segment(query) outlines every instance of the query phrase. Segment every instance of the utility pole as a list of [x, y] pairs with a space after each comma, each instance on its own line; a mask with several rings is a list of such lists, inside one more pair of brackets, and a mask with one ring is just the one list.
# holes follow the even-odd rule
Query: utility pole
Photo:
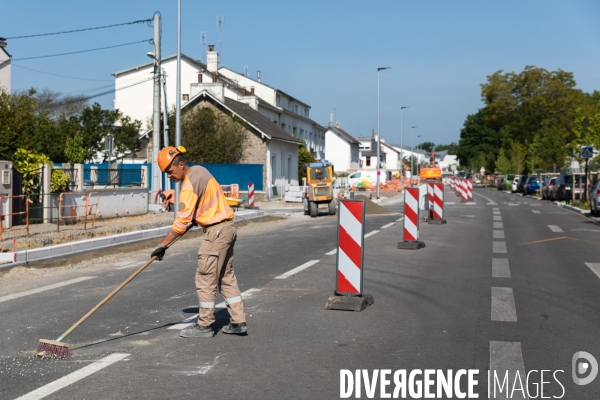
[[[176, 147], [181, 145], [181, 0], [178, 0], [178, 17], [177, 40], [177, 64], [176, 87], [176, 122], [175, 145]], [[175, 205], [174, 216], [176, 219], [179, 202], [179, 198], [180, 182], [176, 182], [175, 187]]]
[[[163, 144], [165, 147], [169, 146], [169, 125], [168, 105], [167, 101], [166, 80], [167, 76], [165, 71], [162, 70], [164, 102], [163, 125]], [[170, 187], [166, 171], [164, 174], [165, 190]]]
[[161, 86], [160, 68], [161, 52], [161, 45], [160, 41], [161, 33], [161, 17], [159, 13], [155, 13], [154, 16], [154, 90], [153, 117], [153, 133], [152, 137], [153, 145], [152, 170], [152, 185], [151, 187], [152, 199], [156, 198], [157, 195], [161, 189], [161, 172], [157, 162], [157, 157], [160, 150], [160, 134], [161, 112], [160, 96]]

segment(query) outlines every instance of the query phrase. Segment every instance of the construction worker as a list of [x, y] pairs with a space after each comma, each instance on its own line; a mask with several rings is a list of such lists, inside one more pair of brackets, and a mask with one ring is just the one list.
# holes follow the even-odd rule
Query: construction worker
[[234, 214], [227, 202], [220, 186], [208, 170], [201, 166], [188, 166], [184, 159], [185, 148], [168, 146], [162, 149], [158, 154], [157, 161], [161, 171], [166, 172], [168, 177], [175, 182], [182, 182], [179, 203], [176, 216], [170, 230], [152, 254], [160, 261], [171, 243], [178, 237], [182, 235], [193, 225], [199, 225], [205, 229], [198, 255], [198, 262], [195, 281], [199, 303], [199, 317], [197, 323], [190, 328], [181, 331], [180, 337], [214, 337], [214, 332], [212, 326], [215, 320], [214, 312], [217, 287], [224, 299], [231, 317], [229, 325], [222, 329], [225, 334], [243, 334], [247, 332], [246, 319], [241, 295], [232, 266], [234, 252], [233, 248], [237, 235], [233, 222]]

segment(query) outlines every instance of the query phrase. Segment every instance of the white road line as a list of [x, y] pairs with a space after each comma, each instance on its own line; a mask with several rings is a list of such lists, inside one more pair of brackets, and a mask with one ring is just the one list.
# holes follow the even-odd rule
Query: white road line
[[541, 214], [541, 211], [537, 210], [533, 210], [531, 211], [535, 214]]
[[519, 206], [519, 204], [512, 203], [508, 203], [509, 206]]
[[498, 258], [492, 258], [492, 277], [497, 278], [510, 278], [511, 276], [509, 266], [508, 259]]
[[494, 207], [493, 210], [494, 211], [498, 211], [501, 210], [497, 207]]
[[563, 230], [559, 227], [555, 225], [548, 225], [549, 228], [554, 232], [563, 232]]
[[502, 221], [502, 217], [500, 216], [493, 216], [493, 220], [496, 221]]
[[331, 251], [324, 254], [326, 255], [332, 255], [337, 253], [337, 248]]
[[506, 243], [504, 242], [494, 241], [493, 244], [493, 253], [507, 253]]
[[503, 223], [501, 222], [493, 222], [493, 228], [496, 229], [503, 229]]
[[499, 211], [494, 210], [493, 213], [495, 215], [499, 215], [502, 213]]
[[394, 225], [396, 223], [394, 222], [387, 224], [381, 227], [380, 229], [385, 229], [390, 227]]
[[297, 273], [319, 262], [321, 260], [311, 260], [289, 271], [274, 278], [275, 279], [285, 279], [296, 274]]
[[499, 287], [492, 287], [491, 317], [491, 320], [496, 321], [517, 322], [516, 310], [513, 292], [513, 288]]
[[446, 202], [445, 205], [454, 205], [457, 203], [453, 202]]
[[600, 263], [585, 263], [596, 275], [600, 278]]
[[16, 399], [19, 400], [28, 400], [41, 399], [74, 383], [108, 366], [129, 356], [131, 354], [123, 353], [114, 353], [89, 365], [84, 367], [29, 393]]
[[403, 217], [402, 217], [397, 220], [396, 221], [396, 222], [400, 222], [405, 218]]
[[374, 231], [367, 233], [369, 234], [364, 235], [364, 238], [367, 238], [379, 232], [379, 230], [374, 230]]
[[[506, 373], [509, 384], [505, 384], [501, 393], [498, 385], [491, 389], [490, 398], [506, 400], [513, 398], [511, 393], [516, 377], [518, 371], [521, 380], [526, 376], [520, 342], [512, 342], [490, 341], [490, 383], [494, 383], [494, 375], [496, 375], [501, 386]], [[520, 394], [514, 397], [517, 398]]]
[[475, 205], [478, 203], [472, 202], [467, 202], [464, 204], [469, 205]]
[[473, 194], [481, 197], [487, 200], [488, 201], [488, 205], [496, 205], [498, 204], [491, 199], [478, 193], [474, 192], [473, 193]]
[[96, 276], [86, 276], [77, 278], [62, 282], [45, 286], [30, 290], [18, 293], [16, 293], [0, 297], [0, 303], [29, 295], [38, 293], [57, 288], [88, 280], [91, 279], [96, 278]]
[[[194, 324], [197, 320], [199, 315], [196, 314], [192, 316], [181, 321], [180, 322], [169, 327], [166, 329], [175, 330], [181, 330], [186, 328]], [[262, 289], [252, 288], [241, 293], [242, 299], [246, 299], [252, 295], [252, 294], [257, 292]], [[225, 302], [222, 302], [215, 305], [215, 312], [218, 312], [226, 308]]]
[[493, 233], [493, 238], [496, 239], [503, 239], [505, 238], [504, 231], [502, 230], [494, 230]]

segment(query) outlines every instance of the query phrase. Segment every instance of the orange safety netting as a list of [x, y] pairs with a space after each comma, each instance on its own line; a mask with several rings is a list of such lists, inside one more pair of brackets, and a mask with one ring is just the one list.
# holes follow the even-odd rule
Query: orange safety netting
[[239, 184], [232, 184], [230, 185], [221, 185], [221, 187], [225, 196], [228, 197], [236, 199], [240, 199]]

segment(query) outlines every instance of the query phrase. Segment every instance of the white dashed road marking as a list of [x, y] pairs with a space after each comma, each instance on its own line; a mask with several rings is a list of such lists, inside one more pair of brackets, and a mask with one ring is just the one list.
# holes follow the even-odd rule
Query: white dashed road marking
[[507, 253], [506, 243], [504, 242], [494, 241], [493, 244], [493, 253]]
[[491, 320], [496, 321], [517, 322], [516, 310], [513, 292], [513, 288], [499, 287], [492, 287], [491, 319]]
[[600, 278], [600, 263], [585, 263], [596, 275]]
[[508, 259], [500, 258], [492, 258], [492, 277], [497, 278], [510, 278], [511, 276], [509, 266]]
[[499, 215], [502, 213], [499, 211], [494, 210], [493, 213], [495, 215]]
[[494, 230], [493, 233], [493, 238], [496, 239], [503, 239], [505, 238], [504, 231], [502, 230]]
[[502, 221], [502, 217], [500, 216], [493, 216], [493, 220], [496, 221]]
[[493, 228], [496, 229], [503, 229], [503, 223], [501, 222], [494, 222], [493, 224]]
[[405, 218], [403, 217], [402, 217], [397, 220], [396, 221], [396, 222], [400, 222]]
[[[500, 393], [498, 387], [494, 386], [490, 394], [491, 398], [503, 400], [513, 398], [509, 393], [508, 387], [513, 388], [512, 384], [517, 379], [517, 370], [521, 381], [526, 376], [520, 342], [512, 342], [490, 341], [490, 380], [494, 383], [494, 373], [498, 378], [499, 382], [503, 382], [505, 375], [508, 375], [508, 380], [511, 384], [504, 385], [504, 392]], [[514, 399], [521, 394], [517, 391], [518, 395], [514, 395]]]
[[533, 210], [531, 211], [535, 214], [541, 214], [541, 211], [537, 210]]
[[62, 282], [41, 287], [23, 292], [8, 295], [0, 297], [0, 303], [29, 295], [38, 293], [57, 288], [69, 285], [91, 279], [96, 278], [96, 276], [85, 276], [83, 277], [77, 278]]
[[367, 238], [379, 232], [379, 230], [375, 230], [365, 235], [364, 234], [364, 238]]
[[394, 225], [396, 223], [394, 222], [387, 224], [381, 227], [381, 229], [385, 229], [390, 227]]
[[285, 273], [274, 278], [275, 279], [285, 279], [296, 274], [297, 273], [319, 262], [319, 260], [311, 260]]
[[497, 207], [494, 207], [493, 210], [494, 211], [498, 211], [501, 210]]
[[554, 232], [563, 232], [563, 230], [559, 227], [555, 225], [548, 225], [549, 228]]
[[27, 394], [18, 398], [17, 400], [28, 400], [41, 399], [74, 383], [108, 366], [129, 356], [127, 353], [114, 353], [89, 365], [82, 368]]
[[337, 253], [337, 248], [329, 252], [325, 253], [325, 255], [333, 255]]
[[455, 202], [447, 202], [444, 204], [449, 205], [455, 205]]

